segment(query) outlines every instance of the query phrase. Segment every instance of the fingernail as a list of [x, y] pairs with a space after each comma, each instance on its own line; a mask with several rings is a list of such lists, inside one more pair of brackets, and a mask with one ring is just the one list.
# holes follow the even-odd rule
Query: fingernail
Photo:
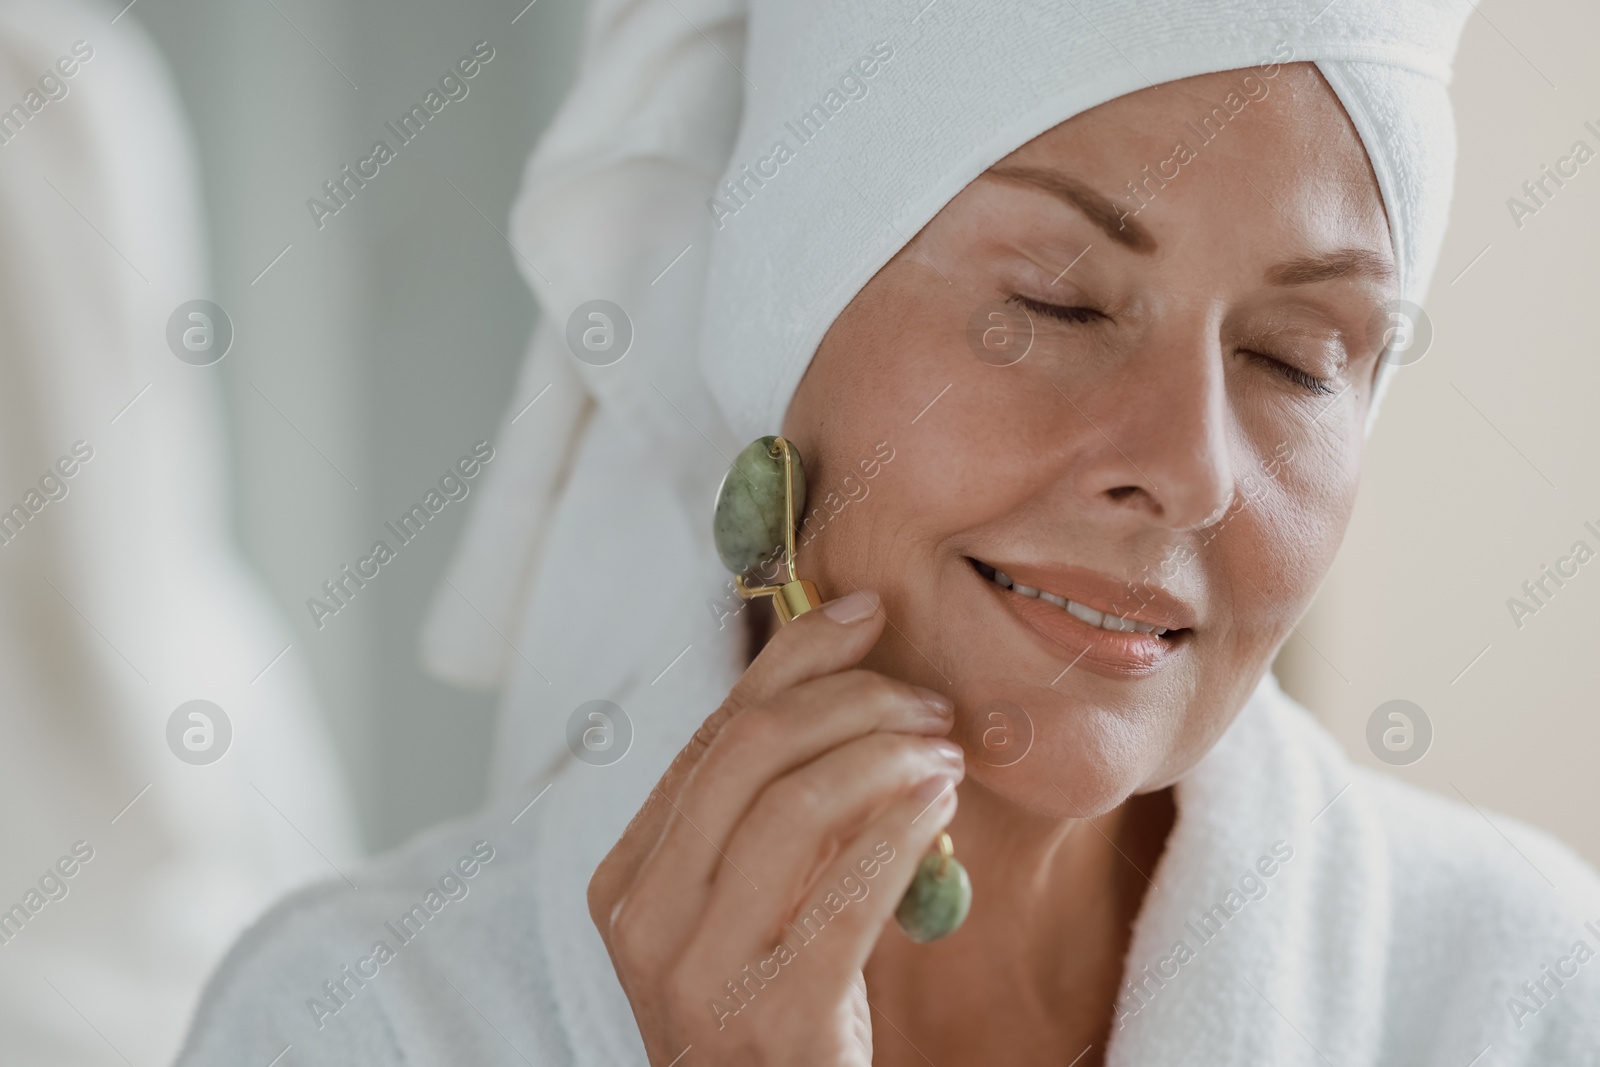
[[933, 747], [941, 757], [953, 765], [959, 767], [964, 766], [964, 753], [960, 746], [948, 740], [939, 739], [932, 742]]
[[860, 621], [876, 613], [879, 603], [879, 596], [871, 590], [855, 592], [826, 604], [822, 610], [827, 617], [840, 624], [848, 624]]
[[941, 719], [948, 719], [953, 716], [954, 708], [952, 701], [945, 695], [924, 687], [914, 686], [913, 688], [926, 707]]
[[937, 775], [922, 782], [912, 793], [912, 800], [916, 803], [922, 805], [930, 804], [948, 790], [953, 792], [955, 785], [954, 780], [947, 776]]

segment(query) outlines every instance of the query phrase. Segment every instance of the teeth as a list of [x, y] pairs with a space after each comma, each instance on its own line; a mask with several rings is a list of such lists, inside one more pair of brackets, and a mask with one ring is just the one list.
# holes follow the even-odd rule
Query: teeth
[[[991, 580], [996, 584], [1025, 596], [1045, 601], [1062, 608], [1075, 617], [1093, 626], [1112, 632], [1126, 632], [1153, 633], [1157, 636], [1165, 635], [1169, 630], [1151, 624], [1134, 621], [1105, 613], [1058, 595], [1042, 591], [1037, 588], [1017, 583], [1002, 571], [993, 570]], [[988, 573], [986, 565], [983, 570]]]
[[1074, 601], [1069, 601], [1066, 606], [1068, 613], [1093, 626], [1103, 628], [1106, 617], [1099, 611]]

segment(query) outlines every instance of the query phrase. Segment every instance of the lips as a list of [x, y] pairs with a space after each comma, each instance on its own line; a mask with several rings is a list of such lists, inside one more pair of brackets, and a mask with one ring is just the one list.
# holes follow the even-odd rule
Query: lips
[[1073, 663], [1105, 677], [1126, 678], [1145, 676], [1160, 669], [1187, 644], [1198, 618], [1187, 604], [1163, 590], [1131, 584], [1085, 568], [1053, 564], [995, 563], [969, 558], [976, 575], [982, 578], [1007, 610], [1024, 623], [1057, 654], [1067, 654]]

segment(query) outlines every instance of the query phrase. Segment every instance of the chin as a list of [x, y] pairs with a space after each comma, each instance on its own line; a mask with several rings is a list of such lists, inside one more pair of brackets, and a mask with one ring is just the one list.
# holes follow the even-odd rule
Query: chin
[[964, 558], [935, 581], [884, 593], [891, 620], [896, 622], [865, 665], [950, 695], [958, 707], [951, 737], [966, 749], [968, 780], [1019, 808], [1056, 819], [1094, 816], [1113, 809], [1131, 795], [1168, 785], [1173, 748], [1185, 731], [1185, 719], [1195, 714], [1197, 658], [1193, 632], [1104, 634], [1103, 657], [1092, 663], [1086, 650], [1101, 640], [1101, 632], [1048, 602], [1039, 605], [1068, 621], [1052, 621], [1061, 640], [1044, 635], [1022, 615], [1036, 607], [1022, 595], [999, 587]]
[[1115, 808], [1133, 794], [1161, 786], [1161, 769], [1169, 762], [1167, 746], [1175, 728], [1171, 712], [1160, 706], [1106, 706], [1075, 694], [1041, 692], [1036, 686], [1005, 685], [993, 678], [988, 685], [956, 686], [957, 719], [951, 736], [967, 751], [967, 779], [1023, 809], [1054, 818], [1093, 817]]

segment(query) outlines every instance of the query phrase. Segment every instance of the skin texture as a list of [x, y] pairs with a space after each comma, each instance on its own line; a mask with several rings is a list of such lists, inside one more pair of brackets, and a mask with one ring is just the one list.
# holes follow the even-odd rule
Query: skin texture
[[[1237, 714], [1327, 572], [1351, 514], [1379, 346], [1369, 323], [1394, 290], [1391, 244], [1379, 192], [1358, 137], [1329, 87], [1309, 64], [1198, 77], [1137, 92], [1075, 117], [1026, 144], [967, 187], [867, 284], [828, 330], [782, 427], [805, 457], [813, 500], [829, 510], [802, 541], [798, 569], [831, 597], [871, 589], [872, 617], [844, 625], [815, 612], [773, 634], [745, 678], [687, 748], [591, 883], [590, 903], [655, 1064], [667, 1065], [691, 1043], [694, 1063], [874, 1064], [1103, 1061], [1131, 930], [1175, 815], [1170, 786], [1205, 754]], [[974, 569], [973, 562], [1096, 572], [1107, 589], [1086, 602], [1155, 622], [1143, 604], [1161, 589], [1184, 623], [1136, 665], [1100, 662], [1101, 640], [1082, 658], [1023, 619], [1048, 606], [1001, 589]], [[974, 910], [956, 934], [914, 946], [886, 923], [919, 855], [946, 821], [974, 884]], [[882, 840], [897, 854], [827, 931], [742, 1004], [723, 985], [792, 934], [789, 920]], [[1071, 205], [1039, 182], [1118, 196], [1231, 90], [1250, 102], [1131, 218]], [[1000, 367], [969, 343], [968, 321], [990, 304], [1029, 310], [1033, 341], [1021, 361]], [[946, 720], [908, 718], [927, 690], [950, 697], [965, 774], [934, 751]], [[924, 812], [918, 782], [961, 776], [959, 787]], [[1319, 272], [1284, 263], [1345, 249]], [[881, 459], [869, 484], [861, 462]]]

